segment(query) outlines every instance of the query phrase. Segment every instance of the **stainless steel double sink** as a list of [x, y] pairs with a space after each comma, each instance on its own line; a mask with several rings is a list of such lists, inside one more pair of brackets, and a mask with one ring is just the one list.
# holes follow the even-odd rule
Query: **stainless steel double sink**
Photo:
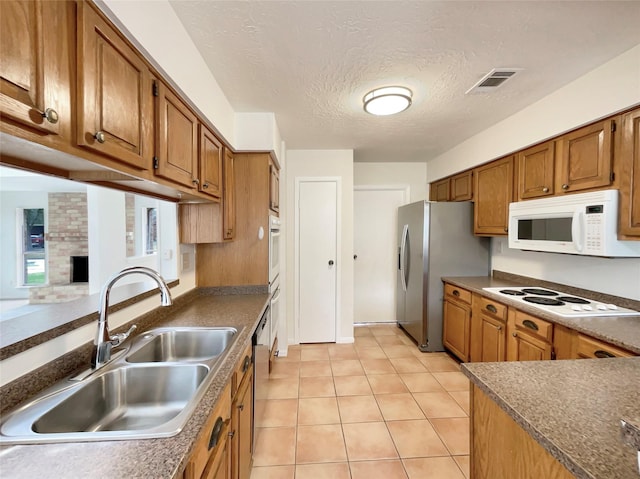
[[56, 384], [6, 416], [0, 424], [0, 444], [90, 441], [168, 437], [179, 433], [214, 377], [226, 353], [237, 337], [237, 330], [233, 328], [178, 328], [153, 329], [134, 338], [130, 346], [105, 366], [81, 379], [69, 378]]

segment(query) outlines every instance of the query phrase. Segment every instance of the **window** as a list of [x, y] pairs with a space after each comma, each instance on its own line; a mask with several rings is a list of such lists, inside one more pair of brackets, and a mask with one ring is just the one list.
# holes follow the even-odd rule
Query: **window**
[[20, 261], [22, 284], [27, 286], [34, 285], [41, 285], [46, 283], [45, 239], [44, 234], [44, 208], [19, 209], [18, 220], [22, 226], [19, 230], [21, 232], [19, 241]]
[[156, 254], [158, 249], [158, 221], [157, 208], [153, 207], [143, 207], [143, 223], [144, 245], [144, 251], [146, 255]]

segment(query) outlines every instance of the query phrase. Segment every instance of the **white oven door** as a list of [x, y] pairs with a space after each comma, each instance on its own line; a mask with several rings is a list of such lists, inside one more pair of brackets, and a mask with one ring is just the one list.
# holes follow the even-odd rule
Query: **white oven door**
[[[269, 282], [271, 286], [279, 275], [280, 265], [279, 257], [280, 239], [280, 220], [276, 218], [278, 224], [274, 224], [273, 218], [270, 222], [269, 245]], [[270, 288], [270, 292], [274, 292], [274, 288]]]
[[273, 291], [270, 303], [271, 315], [271, 320], [270, 349], [273, 355], [273, 350], [277, 336], [278, 329], [279, 325], [281, 294], [278, 280]]

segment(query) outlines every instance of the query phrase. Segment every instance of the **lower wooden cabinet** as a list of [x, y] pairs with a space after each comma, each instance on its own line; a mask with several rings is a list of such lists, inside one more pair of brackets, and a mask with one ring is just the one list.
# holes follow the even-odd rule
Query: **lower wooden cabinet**
[[471, 391], [471, 429], [472, 433], [471, 444], [471, 477], [476, 478], [561, 479], [573, 479], [574, 477], [559, 461], [552, 456], [480, 389], [474, 385]]
[[512, 361], [549, 360], [553, 358], [553, 347], [552, 343], [553, 333], [553, 324], [517, 310], [513, 308], [509, 308], [508, 316], [507, 355], [507, 360]]
[[253, 366], [251, 345], [249, 345], [242, 356], [234, 372], [234, 376], [232, 380], [232, 400], [230, 442], [231, 452], [231, 462], [230, 467], [232, 479], [249, 479], [251, 473], [253, 434]]
[[231, 384], [228, 384], [223, 391], [217, 404], [209, 417], [185, 469], [183, 479], [201, 479], [208, 478], [225, 479], [229, 478], [229, 452], [228, 441], [231, 416]]
[[445, 296], [443, 310], [443, 344], [447, 348], [462, 361], [467, 362], [470, 360], [470, 338], [471, 316], [471, 300], [472, 294], [468, 291], [450, 284], [445, 283], [444, 288]]
[[576, 358], [580, 359], [589, 358], [602, 358], [625, 357], [636, 356], [632, 353], [617, 347], [585, 335], [581, 334], [577, 334], [576, 341]]
[[506, 361], [507, 318], [507, 306], [478, 295], [473, 295], [471, 341], [471, 361]]

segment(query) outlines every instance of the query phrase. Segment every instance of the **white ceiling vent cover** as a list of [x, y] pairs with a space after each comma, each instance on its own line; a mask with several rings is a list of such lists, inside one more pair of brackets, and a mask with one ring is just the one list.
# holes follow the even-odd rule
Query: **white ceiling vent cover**
[[523, 70], [520, 68], [496, 68], [492, 70], [468, 90], [464, 93], [467, 94], [489, 92], [494, 90], [503, 84], [517, 73]]

